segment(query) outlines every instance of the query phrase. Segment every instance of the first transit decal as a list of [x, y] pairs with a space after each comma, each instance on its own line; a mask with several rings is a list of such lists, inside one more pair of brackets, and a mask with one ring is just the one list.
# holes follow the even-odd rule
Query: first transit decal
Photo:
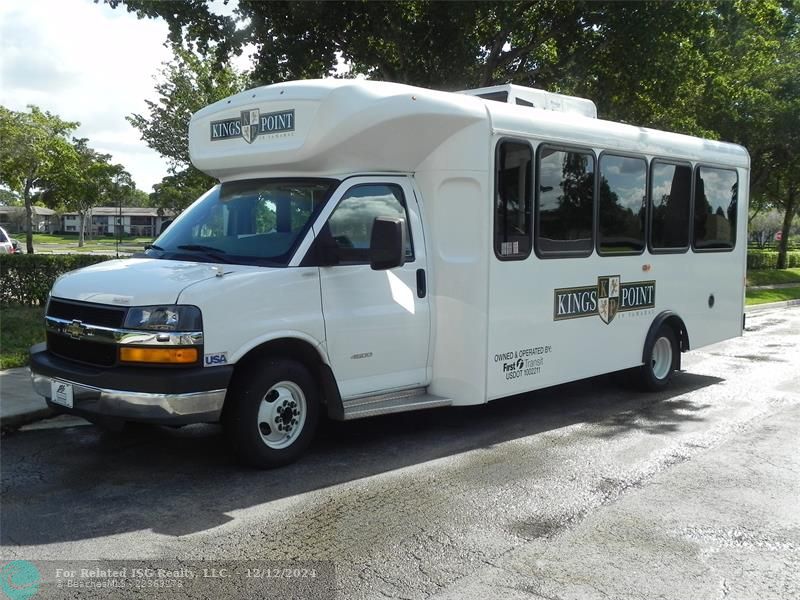
[[631, 311], [655, 307], [655, 299], [656, 281], [621, 282], [619, 275], [598, 277], [597, 285], [581, 287], [554, 289], [554, 321], [593, 316], [598, 315], [604, 323], [609, 324], [619, 312]]
[[287, 132], [295, 130], [295, 109], [261, 114], [259, 109], [249, 109], [240, 112], [240, 117], [214, 121], [210, 122], [210, 140], [214, 141], [230, 139], [241, 137], [248, 143], [252, 143], [259, 136]]

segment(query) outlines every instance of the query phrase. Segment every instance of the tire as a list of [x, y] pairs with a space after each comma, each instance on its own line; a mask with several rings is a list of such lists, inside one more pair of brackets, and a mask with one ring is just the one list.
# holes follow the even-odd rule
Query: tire
[[639, 383], [641, 388], [646, 391], [658, 391], [664, 389], [670, 382], [674, 374], [678, 361], [680, 349], [674, 332], [671, 327], [663, 325], [645, 349], [644, 355], [648, 358], [639, 369]]
[[319, 394], [316, 382], [304, 365], [295, 361], [268, 358], [248, 365], [237, 374], [226, 399], [222, 422], [225, 433], [233, 451], [241, 463], [263, 469], [283, 466], [296, 460], [307, 448], [313, 439], [319, 420]]

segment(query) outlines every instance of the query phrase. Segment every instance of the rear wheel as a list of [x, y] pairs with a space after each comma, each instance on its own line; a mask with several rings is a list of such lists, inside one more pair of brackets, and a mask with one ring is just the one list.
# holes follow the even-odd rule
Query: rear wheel
[[639, 370], [639, 380], [642, 387], [647, 391], [659, 391], [668, 385], [674, 373], [680, 351], [674, 331], [668, 326], [661, 326], [656, 335], [645, 350], [644, 355], [646, 360]]
[[266, 363], [260, 362], [251, 364], [237, 375], [226, 402], [223, 423], [226, 435], [240, 462], [259, 468], [270, 468], [284, 465], [296, 460], [311, 442], [319, 419], [319, 402], [317, 385], [305, 366], [300, 363], [289, 360], [266, 359]]

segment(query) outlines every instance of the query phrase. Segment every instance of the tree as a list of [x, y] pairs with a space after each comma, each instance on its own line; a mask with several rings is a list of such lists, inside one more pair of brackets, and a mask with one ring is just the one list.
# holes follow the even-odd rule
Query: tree
[[16, 193], [10, 190], [0, 188], [0, 205], [5, 206], [22, 206], [23, 202], [22, 198]]
[[172, 45], [188, 44], [222, 64], [233, 53], [239, 54], [247, 44], [255, 46], [253, 80], [258, 85], [293, 79], [325, 77], [334, 73], [340, 60], [348, 62], [350, 75], [361, 74], [371, 78], [444, 89], [459, 89], [511, 82], [569, 92], [590, 91], [599, 97], [601, 106], [616, 101], [627, 107], [631, 101], [649, 116], [647, 108], [657, 103], [669, 116], [680, 111], [680, 97], [676, 93], [698, 62], [695, 46], [707, 32], [711, 3], [598, 2], [555, 0], [500, 2], [438, 2], [427, 0], [396, 2], [345, 1], [341, 0], [303, 2], [239, 0], [234, 18], [213, 14], [207, 1], [191, 0], [191, 10], [172, 2], [153, 3], [146, 0], [104, 0], [114, 8], [122, 4], [140, 17], [162, 17], [169, 25]]
[[159, 97], [157, 102], [146, 100], [149, 115], [133, 114], [126, 119], [141, 132], [142, 140], [168, 160], [172, 174], [191, 165], [188, 150], [188, 125], [193, 114], [209, 104], [245, 89], [247, 78], [228, 66], [217, 69], [211, 60], [205, 60], [184, 49], [175, 48], [175, 60], [165, 64], [161, 72], [162, 79], [157, 82], [155, 89]]
[[147, 101], [149, 115], [134, 114], [127, 120], [142, 133], [142, 139], [169, 161], [169, 174], [158, 184], [154, 185], [155, 191], [150, 195], [148, 203], [166, 213], [177, 214], [217, 182], [191, 165], [188, 149], [188, 125], [193, 113], [216, 101], [243, 90], [247, 85], [247, 77], [237, 72], [229, 66], [217, 67], [213, 60], [201, 58], [187, 49], [175, 48], [175, 60], [165, 64], [161, 73], [162, 78], [155, 87], [159, 97], [157, 101]]
[[229, 66], [217, 67], [212, 60], [200, 58], [191, 51], [175, 47], [175, 60], [165, 64], [161, 73], [162, 78], [155, 87], [159, 97], [157, 101], [147, 101], [149, 115], [134, 114], [127, 120], [142, 133], [142, 139], [169, 161], [169, 173], [155, 188], [149, 199], [149, 204], [158, 208], [164, 213], [178, 214], [204, 192], [216, 183], [214, 179], [206, 175], [191, 165], [188, 149], [188, 125], [193, 113], [216, 101], [243, 90], [247, 85], [247, 77], [237, 72]]
[[124, 207], [145, 207], [150, 206], [150, 195], [136, 187], [132, 180], [130, 184], [121, 185], [116, 192], [115, 198], [112, 199], [115, 205], [120, 205]]
[[32, 199], [37, 188], [46, 180], [55, 180], [59, 172], [68, 169], [78, 161], [75, 149], [69, 142], [68, 135], [77, 127], [79, 123], [64, 121], [57, 116], [31, 105], [28, 112], [15, 112], [0, 106], [0, 138], [3, 142], [0, 152], [0, 182], [14, 192], [21, 195], [25, 206], [25, 224], [27, 253], [33, 253], [32, 230]]
[[749, 231], [750, 239], [757, 243], [758, 247], [763, 249], [773, 241], [776, 233], [780, 231], [783, 219], [781, 213], [777, 210], [773, 209], [768, 211], [758, 213], [749, 223]]
[[161, 183], [154, 185], [154, 191], [150, 196], [150, 205], [159, 209], [161, 215], [177, 215], [215, 184], [214, 180], [195, 168], [189, 167], [170, 175], [164, 177]]
[[87, 219], [93, 207], [105, 204], [116, 205], [120, 196], [135, 189], [135, 185], [129, 173], [119, 164], [112, 164], [110, 155], [98, 153], [88, 146], [88, 140], [83, 138], [73, 140], [73, 147], [77, 158], [74, 164], [66, 165], [48, 179], [41, 182], [42, 187], [41, 198], [50, 206], [62, 206], [77, 213], [79, 217], [79, 248], [84, 245]]
[[696, 112], [708, 128], [716, 131], [719, 137], [747, 146], [751, 157], [751, 205], [757, 213], [767, 207], [774, 207], [780, 210], [782, 217], [782, 239], [779, 245], [778, 268], [785, 268], [787, 246], [791, 224], [800, 204], [800, 175], [794, 166], [800, 159], [800, 40], [800, 2], [796, 0], [763, 0], [759, 2], [742, 2], [721, 3], [714, 12], [713, 36], [708, 38], [703, 50], [707, 59], [709, 76], [705, 82]]

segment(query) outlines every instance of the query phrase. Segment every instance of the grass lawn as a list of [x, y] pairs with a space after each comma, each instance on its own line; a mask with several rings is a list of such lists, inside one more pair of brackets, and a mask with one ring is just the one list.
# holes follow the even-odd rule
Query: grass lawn
[[0, 307], [0, 369], [24, 366], [28, 364], [28, 350], [34, 344], [45, 340], [43, 316], [44, 312], [44, 307], [33, 307], [15, 306], [13, 307]]
[[[78, 242], [78, 234], [68, 235], [44, 234], [38, 233], [33, 235], [33, 240], [34, 244], [51, 244], [73, 246], [77, 246]], [[116, 238], [110, 237], [103, 237], [95, 238], [90, 240], [87, 235], [85, 239], [85, 245], [93, 245], [114, 246], [116, 243]], [[121, 245], [142, 245], [152, 242], [154, 238], [146, 237], [123, 237], [121, 241]], [[16, 238], [24, 242], [24, 234], [19, 234], [23, 237]]]
[[[84, 253], [95, 252], [112, 255], [116, 252], [117, 238], [101, 237], [93, 239], [86, 238], [82, 247], [78, 247], [78, 235], [33, 234], [33, 238], [37, 253], [44, 254], [69, 252], [70, 253]], [[126, 237], [121, 240], [119, 247], [120, 253], [130, 254], [143, 251], [145, 245], [151, 243], [154, 239], [146, 237]]]
[[[77, 243], [77, 236], [35, 233], [32, 235], [33, 243], [36, 244], [46, 243], [49, 244], [66, 244]], [[25, 232], [17, 234], [19, 240], [23, 243], [25, 239]]]
[[747, 285], [752, 286], [771, 285], [775, 284], [794, 283], [800, 284], [800, 268], [781, 269], [775, 269], [753, 270], [747, 272]]
[[772, 302], [776, 302], [796, 299], [800, 299], [800, 286], [790, 288], [755, 290], [747, 290], [746, 295], [746, 305], [754, 305]]

